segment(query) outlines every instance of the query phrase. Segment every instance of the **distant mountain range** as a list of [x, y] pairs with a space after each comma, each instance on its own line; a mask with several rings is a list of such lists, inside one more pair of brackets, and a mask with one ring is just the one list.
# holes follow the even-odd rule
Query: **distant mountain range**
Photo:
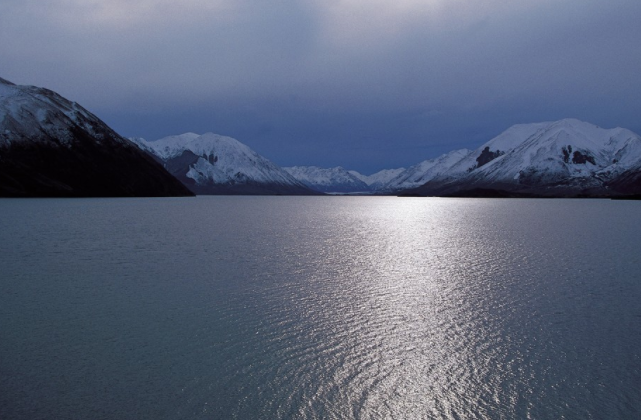
[[184, 196], [193, 194], [151, 158], [116, 133], [103, 122], [76, 103], [72, 102], [49, 90], [30, 86], [19, 86], [0, 78], [0, 197], [58, 197], [151, 196]]
[[283, 168], [290, 174], [308, 187], [317, 191], [329, 193], [346, 193], [367, 192], [371, 191], [369, 185], [360, 177], [356, 174], [350, 172], [341, 167], [329, 168], [322, 168], [314, 166], [295, 166]]
[[[434, 159], [427, 160], [398, 173], [384, 182], [369, 185], [371, 193], [387, 194], [449, 196], [506, 196], [525, 197], [532, 196], [555, 197], [601, 197], [620, 196], [641, 193], [641, 136], [623, 128], [605, 129], [574, 119], [565, 119], [561, 121], [516, 125], [474, 150], [456, 150]], [[338, 176], [329, 176], [341, 168], [326, 169], [297, 167], [292, 173], [309, 186], [321, 185], [324, 191], [345, 191], [345, 182], [330, 183]], [[355, 178], [363, 179], [363, 175], [350, 171]], [[353, 191], [363, 192], [362, 187]], [[396, 172], [385, 172], [389, 175]]]
[[605, 129], [574, 119], [513, 126], [474, 150], [456, 150], [407, 168], [387, 169], [368, 176], [339, 167], [327, 168], [297, 166], [281, 168], [233, 138], [207, 133], [202, 135], [190, 133], [149, 141], [140, 138], [124, 139], [87, 110], [49, 90], [30, 86], [18, 86], [0, 78], [0, 196], [26, 197], [31, 196], [147, 196], [209, 194], [281, 194], [300, 195], [330, 193], [384, 194], [429, 196], [566, 197], [616, 197], [641, 195], [641, 136], [623, 128]]

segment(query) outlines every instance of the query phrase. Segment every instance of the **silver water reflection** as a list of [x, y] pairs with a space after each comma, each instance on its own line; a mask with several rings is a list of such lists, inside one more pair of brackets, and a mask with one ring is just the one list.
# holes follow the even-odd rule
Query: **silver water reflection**
[[4, 215], [0, 235], [4, 267], [0, 312], [4, 339], [0, 347], [0, 411], [15, 417], [192, 418], [630, 418], [640, 411], [640, 312], [638, 203], [610, 201], [439, 199], [360, 197], [201, 197], [194, 199], [110, 200], [7, 200], [0, 203]]

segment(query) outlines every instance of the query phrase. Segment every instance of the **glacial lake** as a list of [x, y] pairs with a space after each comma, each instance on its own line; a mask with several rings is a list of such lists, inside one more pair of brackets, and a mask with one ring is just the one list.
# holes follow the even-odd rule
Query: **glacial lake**
[[116, 199], [0, 199], [0, 419], [635, 419], [641, 417], [641, 202], [598, 200], [458, 199], [375, 197], [208, 197], [188, 198]]

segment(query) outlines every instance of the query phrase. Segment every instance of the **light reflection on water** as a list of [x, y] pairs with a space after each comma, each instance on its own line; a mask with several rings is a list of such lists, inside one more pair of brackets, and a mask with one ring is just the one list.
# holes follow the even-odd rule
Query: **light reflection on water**
[[639, 232], [637, 203], [569, 200], [408, 199], [374, 197], [201, 197], [194, 199], [92, 200], [1, 200], [0, 258], [6, 269], [2, 278], [0, 363], [0, 412], [12, 417], [143, 418], [633, 418], [641, 409], [640, 337]]

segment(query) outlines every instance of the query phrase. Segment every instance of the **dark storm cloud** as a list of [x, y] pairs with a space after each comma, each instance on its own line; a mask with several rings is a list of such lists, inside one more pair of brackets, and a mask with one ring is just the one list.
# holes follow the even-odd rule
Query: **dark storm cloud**
[[295, 1], [219, 0], [155, 1], [5, 0], [0, 6], [0, 23], [2, 76], [15, 82], [47, 86], [85, 105], [125, 135], [155, 138], [187, 131], [212, 131], [236, 137], [279, 164], [341, 165], [365, 171], [412, 164], [456, 148], [476, 146], [512, 124], [575, 117], [606, 126], [624, 126], [640, 132], [641, 91], [640, 2], [636, 0], [522, 1], [409, 0], [392, 2], [377, 0]]

